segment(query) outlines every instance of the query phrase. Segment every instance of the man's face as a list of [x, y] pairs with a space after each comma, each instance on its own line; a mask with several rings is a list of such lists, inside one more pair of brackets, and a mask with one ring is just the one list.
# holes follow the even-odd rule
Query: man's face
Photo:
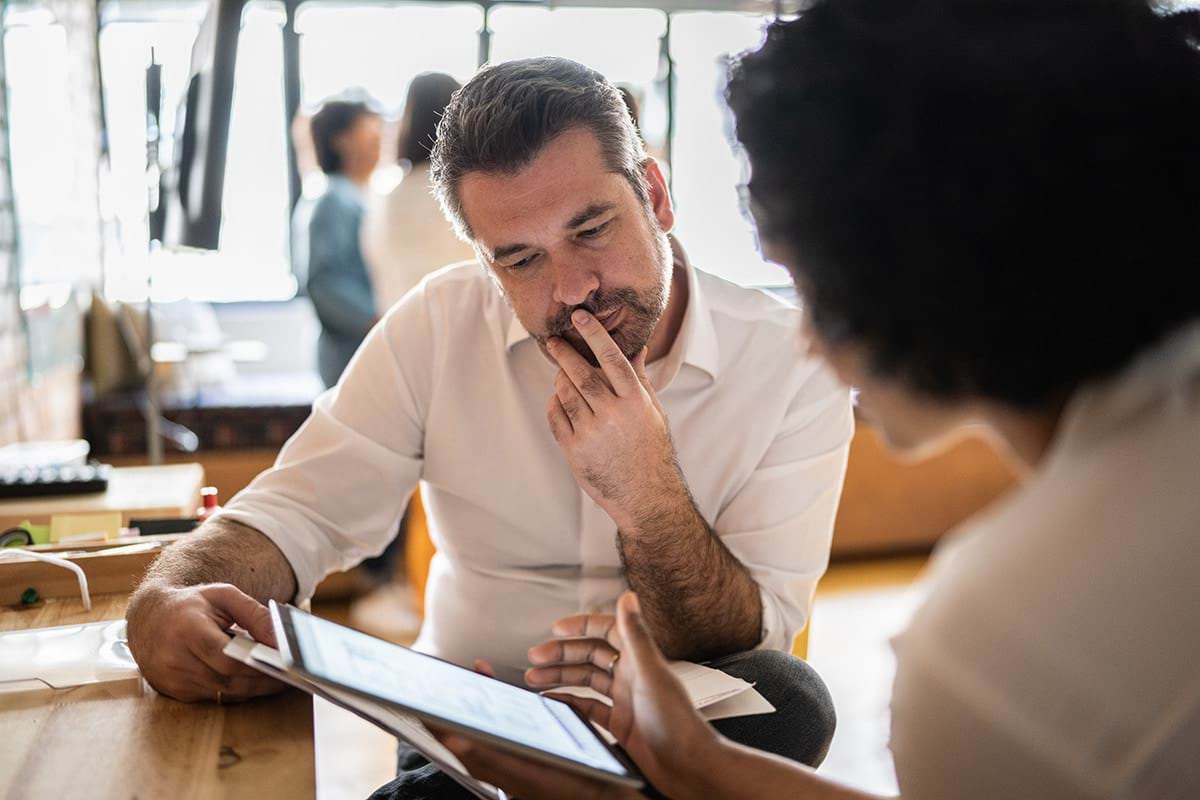
[[633, 358], [647, 343], [668, 301], [672, 263], [666, 235], [674, 219], [657, 166], [648, 167], [652, 207], [645, 207], [624, 177], [609, 171], [593, 132], [577, 127], [550, 141], [532, 163], [515, 175], [473, 172], [462, 178], [458, 191], [464, 215], [474, 235], [475, 247], [524, 327], [543, 347], [549, 337], [562, 337], [595, 366], [596, 358], [570, 322], [571, 311], [582, 307], [596, 316], [628, 358]]

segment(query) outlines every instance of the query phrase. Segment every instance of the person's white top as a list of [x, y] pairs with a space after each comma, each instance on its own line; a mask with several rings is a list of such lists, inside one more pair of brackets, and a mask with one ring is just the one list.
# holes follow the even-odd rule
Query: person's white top
[[[485, 657], [505, 680], [519, 682], [529, 647], [548, 638], [553, 621], [580, 612], [610, 612], [625, 585], [613, 520], [578, 487], [548, 427], [545, 409], [558, 368], [523, 328], [480, 265], [471, 263], [440, 270], [417, 286], [371, 331], [338, 385], [317, 399], [311, 416], [281, 451], [276, 464], [231, 501], [222, 515], [261, 530], [278, 545], [296, 573], [299, 603], [310, 597], [322, 576], [379, 553], [395, 535], [402, 511], [419, 478], [435, 546], [418, 648], [463, 665]], [[686, 266], [690, 299], [679, 336], [668, 355], [647, 368], [669, 420], [683, 473], [701, 513], [761, 586], [764, 616], [762, 647], [789, 650], [794, 633], [805, 625], [814, 589], [826, 566], [853, 425], [849, 394], [818, 361], [801, 356], [797, 309], [764, 292], [737, 286]]]
[[1048, 454], [1026, 486], [948, 542], [931, 567], [927, 600], [894, 644], [897, 660], [891, 742], [899, 785], [905, 800], [1008, 798], [1035, 800], [1192, 798], [1200, 795], [1200, 368], [1200, 327], [1197, 323], [1146, 355], [1115, 379], [1077, 392]]
[[445, 266], [474, 258], [473, 248], [457, 237], [431, 191], [429, 166], [427, 162], [413, 168], [386, 194], [374, 197], [368, 204], [361, 235], [361, 247], [375, 296], [377, 308], [381, 316], [426, 275]]

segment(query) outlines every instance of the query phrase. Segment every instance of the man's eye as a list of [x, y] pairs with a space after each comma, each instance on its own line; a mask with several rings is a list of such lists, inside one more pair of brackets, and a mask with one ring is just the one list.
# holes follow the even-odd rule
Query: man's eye
[[595, 227], [581, 231], [577, 235], [582, 238], [593, 238], [604, 232], [612, 221], [609, 221]]
[[526, 256], [526, 257], [514, 263], [507, 265], [506, 269], [511, 270], [517, 270], [527, 266], [533, 261], [537, 254]]

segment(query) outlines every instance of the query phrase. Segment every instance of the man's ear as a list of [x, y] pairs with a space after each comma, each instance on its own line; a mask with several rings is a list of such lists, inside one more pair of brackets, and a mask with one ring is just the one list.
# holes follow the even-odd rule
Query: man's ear
[[651, 211], [665, 233], [670, 233], [674, 227], [675, 219], [671, 198], [661, 167], [655, 159], [647, 158], [643, 165], [644, 173], [648, 190]]

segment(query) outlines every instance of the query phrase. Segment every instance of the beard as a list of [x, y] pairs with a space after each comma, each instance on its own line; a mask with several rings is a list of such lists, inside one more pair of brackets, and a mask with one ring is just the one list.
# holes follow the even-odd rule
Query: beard
[[567, 342], [593, 367], [599, 367], [599, 361], [587, 343], [580, 335], [571, 320], [572, 312], [582, 308], [597, 318], [611, 312], [624, 314], [620, 324], [607, 333], [630, 362], [648, 343], [661, 316], [667, 305], [672, 273], [671, 251], [665, 235], [655, 238], [653, 257], [656, 263], [658, 280], [650, 289], [640, 292], [630, 287], [600, 288], [590, 294], [583, 303], [565, 308], [547, 321], [544, 334], [532, 334], [544, 348], [550, 337], [558, 337]]
[[597, 289], [584, 303], [565, 309], [547, 321], [546, 334], [534, 337], [544, 346], [550, 337], [559, 337], [566, 341], [586, 360], [594, 367], [599, 367], [598, 359], [585, 340], [581, 337], [571, 320], [571, 314], [578, 309], [583, 309], [597, 317], [622, 309], [623, 317], [619, 326], [607, 332], [626, 357], [631, 360], [646, 346], [666, 305], [666, 293], [659, 285], [648, 291], [642, 294], [630, 288]]

